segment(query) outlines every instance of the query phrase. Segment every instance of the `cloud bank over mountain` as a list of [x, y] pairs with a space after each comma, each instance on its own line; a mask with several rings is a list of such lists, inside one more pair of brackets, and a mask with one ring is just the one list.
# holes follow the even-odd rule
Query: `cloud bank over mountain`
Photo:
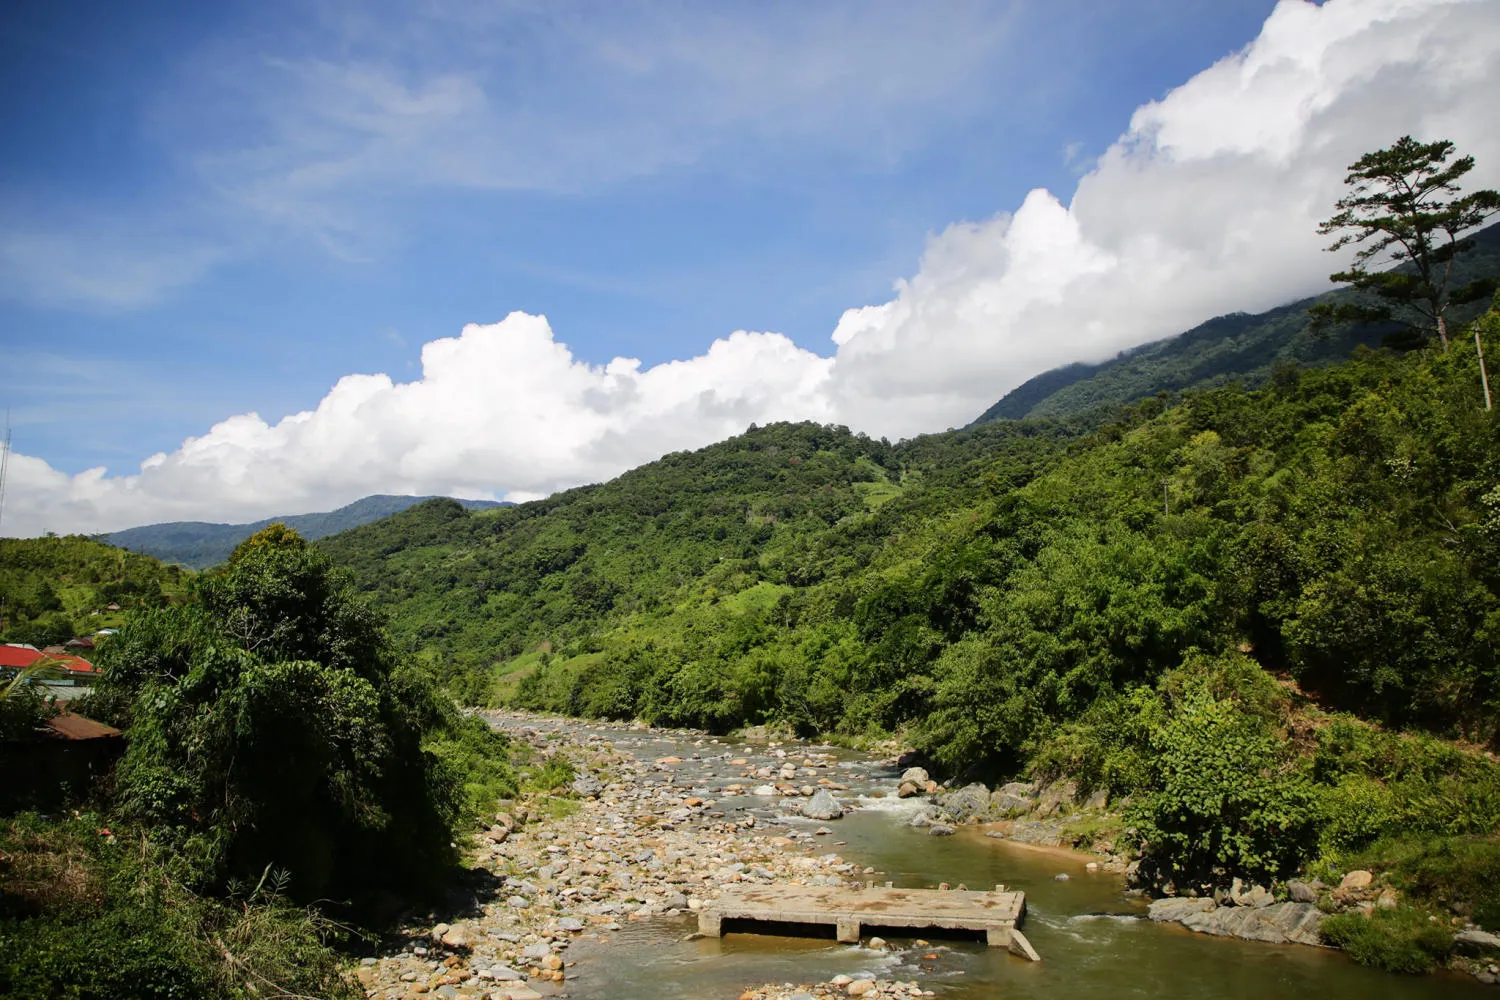
[[891, 301], [849, 309], [832, 332], [833, 357], [821, 356], [776, 333], [734, 332], [692, 358], [647, 367], [624, 357], [598, 367], [577, 360], [544, 318], [519, 313], [425, 345], [420, 379], [399, 384], [385, 375], [347, 375], [313, 408], [270, 425], [254, 414], [232, 416], [126, 476], [95, 469], [69, 477], [34, 457], [14, 455], [2, 532], [101, 531], [168, 519], [248, 520], [275, 510], [324, 509], [376, 491], [526, 498], [609, 476], [673, 450], [702, 446], [760, 422], [805, 419], [842, 423], [875, 436], [902, 437], [964, 423], [1033, 374], [1070, 361], [1096, 361], [1228, 311], [1262, 309], [1317, 290], [1338, 262], [1324, 253], [1315, 228], [1340, 194], [1346, 164], [1404, 134], [1448, 138], [1478, 159], [1473, 185], [1500, 185], [1500, 135], [1493, 130], [1493, 95], [1500, 91], [1500, 4], [1493, 0], [1283, 0], [1251, 44], [1134, 113], [1126, 132], [1080, 180], [1070, 202], [1038, 188], [1015, 209], [984, 221], [957, 223], [930, 238], [917, 273], [896, 283]]

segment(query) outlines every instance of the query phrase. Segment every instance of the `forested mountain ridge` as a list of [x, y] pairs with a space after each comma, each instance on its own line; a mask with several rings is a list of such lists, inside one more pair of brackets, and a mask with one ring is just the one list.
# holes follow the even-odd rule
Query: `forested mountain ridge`
[[[273, 523], [281, 523], [314, 540], [392, 515], [434, 497], [394, 495], [371, 495], [332, 511], [271, 517], [247, 524], [226, 524], [206, 522], [167, 522], [125, 529], [100, 536], [102, 540], [116, 546], [149, 555], [166, 562], [201, 569], [224, 562], [240, 542]], [[468, 509], [484, 509], [508, 505], [504, 502], [477, 500], [456, 501]]]
[[806, 424], [773, 424], [697, 451], [671, 454], [612, 480], [503, 510], [467, 512], [451, 501], [435, 500], [318, 543], [390, 614], [396, 635], [407, 647], [470, 663], [488, 663], [546, 645], [584, 642], [607, 624], [672, 608], [679, 595], [751, 572], [778, 587], [849, 572], [879, 538], [952, 503], [949, 499], [1024, 480], [1052, 459], [1085, 425], [1033, 420], [889, 445], [840, 428]]
[[[1266, 382], [1276, 364], [1316, 365], [1343, 361], [1357, 345], [1376, 346], [1393, 330], [1389, 325], [1350, 325], [1321, 334], [1313, 329], [1308, 309], [1316, 304], [1352, 301], [1355, 294], [1342, 288], [1256, 314], [1234, 313], [1214, 318], [1186, 332], [1125, 351], [1113, 359], [1093, 364], [1076, 363], [1043, 372], [1013, 389], [976, 419], [974, 425], [996, 420], [1083, 414], [1097, 407], [1130, 403], [1163, 392], [1210, 388], [1236, 381], [1249, 387]], [[1500, 227], [1498, 223], [1474, 234], [1475, 248], [1454, 262], [1454, 283], [1459, 284], [1482, 278], [1500, 279]], [[1453, 308], [1455, 326], [1483, 312], [1483, 304]]]

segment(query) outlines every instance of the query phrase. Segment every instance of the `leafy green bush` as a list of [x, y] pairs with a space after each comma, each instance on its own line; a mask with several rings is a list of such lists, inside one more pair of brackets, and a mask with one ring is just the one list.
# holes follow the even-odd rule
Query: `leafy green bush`
[[523, 785], [526, 790], [536, 792], [550, 792], [567, 787], [575, 778], [576, 772], [570, 761], [560, 753], [553, 753], [544, 758], [539, 766], [529, 769], [524, 776]]
[[127, 751], [115, 774], [119, 806], [126, 816], [150, 825], [154, 835], [174, 844], [205, 886], [256, 878], [270, 864], [290, 874], [292, 894], [304, 899], [387, 887], [420, 888], [453, 859], [451, 845], [467, 801], [475, 808], [485, 785], [504, 781], [502, 772], [485, 775], [477, 762], [486, 752], [486, 737], [463, 723], [426, 674], [395, 666], [377, 619], [318, 554], [293, 533], [272, 528], [243, 542], [225, 569], [202, 579], [202, 605], [140, 612], [103, 649], [99, 705], [115, 705], [130, 734]]
[[1155, 790], [1141, 797], [1129, 816], [1137, 827], [1145, 866], [1168, 878], [1189, 880], [1194, 884], [1224, 884], [1233, 874], [1268, 880], [1292, 874], [1317, 843], [1317, 796], [1310, 780], [1298, 770], [1289, 749], [1262, 721], [1236, 703], [1199, 693], [1178, 709], [1170, 721], [1151, 735]]
[[1394, 909], [1377, 909], [1369, 916], [1359, 913], [1334, 914], [1325, 918], [1319, 931], [1327, 942], [1345, 951], [1357, 963], [1397, 973], [1418, 974], [1430, 971], [1445, 960], [1452, 947], [1452, 935], [1439, 924], [1432, 921], [1425, 911], [1410, 906]]

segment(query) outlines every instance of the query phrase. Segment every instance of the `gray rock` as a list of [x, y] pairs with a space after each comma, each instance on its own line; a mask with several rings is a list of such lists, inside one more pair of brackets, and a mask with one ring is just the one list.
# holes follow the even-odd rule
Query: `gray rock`
[[558, 925], [561, 930], [569, 932], [578, 932], [583, 930], [585, 926], [581, 920], [573, 917], [564, 917], [559, 920]]
[[1029, 812], [1036, 807], [1037, 801], [1032, 795], [1032, 785], [1014, 782], [1006, 785], [991, 794], [989, 808], [990, 814], [1002, 818], [1008, 818]]
[[1151, 920], [1157, 922], [1180, 922], [1192, 915], [1217, 909], [1217, 905], [1212, 899], [1206, 898], [1188, 899], [1190, 898], [1169, 897], [1153, 901], [1148, 907], [1148, 915]]
[[1500, 950], [1500, 936], [1485, 931], [1478, 928], [1467, 928], [1456, 933], [1454, 937], [1455, 946], [1460, 950], [1470, 953], [1477, 953], [1493, 950]]
[[1065, 838], [1064, 833], [1060, 824], [1030, 820], [1017, 820], [1013, 826], [1010, 836], [1012, 840], [1046, 846], [1062, 846]]
[[1251, 885], [1246, 889], [1239, 878], [1234, 878], [1229, 893], [1230, 901], [1235, 905], [1244, 907], [1261, 908], [1275, 903], [1275, 897], [1264, 887], [1257, 885]]
[[924, 788], [913, 782], [904, 781], [898, 786], [897, 795], [898, 798], [906, 798], [915, 797], [923, 794]]
[[584, 774], [574, 779], [571, 786], [573, 791], [583, 797], [596, 797], [604, 790], [604, 783], [592, 774]]
[[946, 824], [938, 823], [933, 823], [928, 828], [929, 835], [936, 836], [951, 836], [955, 831], [954, 827]]
[[1192, 899], [1171, 898], [1154, 901], [1147, 912], [1151, 920], [1161, 922], [1177, 922], [1196, 932], [1278, 944], [1291, 943], [1311, 945], [1322, 945], [1319, 929], [1324, 915], [1314, 905], [1297, 902], [1284, 902], [1261, 907], [1244, 906], [1220, 907], [1210, 898]]
[[827, 821], [839, 819], [844, 815], [844, 808], [832, 794], [825, 789], [819, 789], [812, 797], [802, 804], [801, 809], [803, 815], [812, 819]]
[[1318, 897], [1316, 890], [1306, 883], [1298, 880], [1287, 882], [1288, 893], [1292, 901], [1303, 903], [1316, 903]]
[[1075, 783], [1071, 781], [1053, 783], [1039, 793], [1036, 813], [1039, 819], [1071, 811], [1077, 796], [1077, 788]]
[[527, 946], [522, 952], [523, 959], [539, 960], [551, 954], [551, 948], [549, 944], [545, 942], [540, 942]]
[[523, 974], [506, 965], [495, 965], [488, 969], [486, 978], [493, 979], [497, 981], [522, 981], [526, 978]]
[[960, 789], [938, 796], [936, 803], [957, 820], [961, 822], [982, 817], [988, 812], [990, 803], [990, 790], [982, 784], [974, 783]]
[[935, 820], [931, 810], [924, 808], [915, 812], [908, 821], [907, 825], [914, 827], [923, 827], [930, 826]]

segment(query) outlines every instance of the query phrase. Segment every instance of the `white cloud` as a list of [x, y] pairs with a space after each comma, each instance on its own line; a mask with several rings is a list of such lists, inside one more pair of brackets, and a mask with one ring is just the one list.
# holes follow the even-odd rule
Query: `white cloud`
[[1500, 184], [1500, 133], [1494, 129], [1493, 95], [1500, 90], [1500, 5], [1492, 0], [1332, 0], [1324, 5], [1282, 0], [1254, 42], [1133, 115], [1129, 130], [1083, 178], [1067, 208], [1046, 191], [1033, 191], [1018, 210], [979, 224], [955, 225], [931, 240], [917, 276], [900, 283], [891, 303], [847, 313], [833, 336], [839, 350], [830, 385], [840, 419], [873, 434], [901, 435], [965, 423], [1010, 389], [1041, 371], [1072, 361], [1096, 361], [1232, 310], [1261, 310], [1321, 289], [1335, 264], [1315, 230], [1341, 192], [1347, 163], [1402, 136], [1447, 137], [1478, 160], [1471, 187]]
[[269, 425], [254, 413], [230, 417], [171, 453], [148, 457], [134, 476], [111, 476], [99, 468], [69, 477], [28, 456], [14, 455], [3, 524], [6, 534], [34, 534], [45, 530], [93, 532], [170, 519], [242, 520], [342, 503], [374, 491], [533, 498], [579, 482], [600, 480], [669, 451], [693, 447], [740, 432], [751, 422], [779, 419], [832, 419], [823, 385], [831, 362], [797, 347], [782, 335], [739, 332], [715, 342], [703, 356], [644, 368], [631, 358], [596, 367], [576, 361], [542, 318], [516, 312], [493, 326], [468, 325], [458, 337], [431, 341], [422, 350], [422, 378], [399, 384], [384, 375], [351, 375], [340, 380], [316, 408]]
[[[1346, 164], [1403, 134], [1449, 137], [1479, 160], [1475, 186], [1500, 182], [1500, 135], [1493, 130], [1492, 95], [1500, 91], [1500, 4], [1493, 0], [1333, 0], [1321, 6], [1284, 0], [1252, 44], [1135, 113], [1128, 130], [1080, 181], [1070, 204], [1038, 189], [1015, 210], [984, 222], [956, 224], [930, 240], [917, 275], [899, 283], [892, 301], [846, 312], [833, 334], [836, 356], [823, 359], [779, 335], [740, 332], [716, 341], [699, 357], [646, 368], [627, 358], [596, 368], [576, 361], [541, 318], [519, 314], [425, 346], [421, 379], [401, 385], [382, 375], [348, 376], [316, 408], [269, 425], [253, 414], [233, 417], [125, 477], [94, 470], [70, 478], [24, 455], [15, 460], [3, 531], [98, 530], [182, 517], [240, 519], [329, 506], [375, 491], [532, 496], [609, 476], [670, 450], [699, 446], [768, 419], [840, 421], [875, 435], [900, 436], [965, 423], [1004, 392], [1040, 371], [1068, 361], [1100, 359], [1231, 310], [1265, 308], [1317, 289], [1334, 264], [1314, 230], [1340, 192]], [[464, 105], [462, 89], [410, 91], [396, 103]]]

